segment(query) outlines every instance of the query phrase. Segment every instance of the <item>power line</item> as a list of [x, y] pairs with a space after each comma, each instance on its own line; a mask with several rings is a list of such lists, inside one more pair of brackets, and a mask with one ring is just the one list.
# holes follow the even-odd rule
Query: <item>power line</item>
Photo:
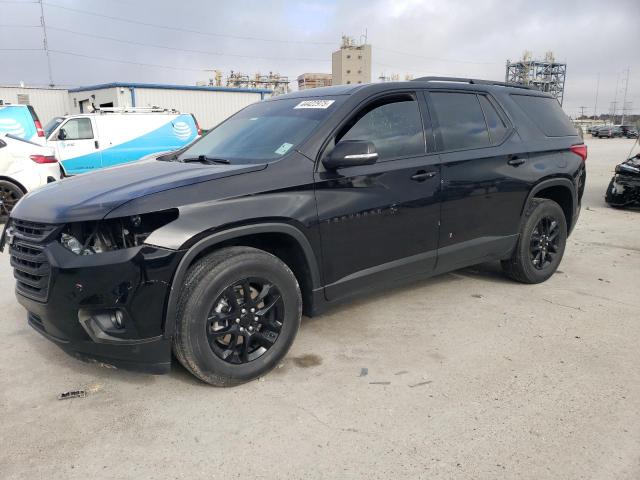
[[15, 24], [0, 24], [0, 28], [41, 28], [41, 25], [35, 25]]
[[390, 53], [398, 55], [403, 55], [415, 58], [425, 59], [431, 61], [436, 61], [452, 63], [473, 64], [482, 65], [494, 65], [503, 64], [496, 62], [483, 62], [464, 60], [455, 60], [437, 57], [432, 57], [428, 56], [418, 55], [411, 53], [393, 50], [384, 48], [376, 47], [376, 50]]
[[280, 60], [291, 61], [305, 61], [330, 62], [330, 59], [308, 58], [267, 57], [247, 55], [224, 53], [201, 50], [180, 48], [134, 41], [127, 40], [113, 37], [85, 33], [57, 27], [47, 26], [48, 30], [68, 33], [88, 37], [135, 45], [154, 48], [176, 51], [216, 56], [221, 56], [256, 59], [271, 60], [282, 61]]
[[71, 56], [95, 60], [106, 61], [111, 62], [128, 64], [140, 66], [170, 69], [180, 71], [187, 71], [202, 72], [207, 70], [203, 67], [198, 69], [185, 67], [180, 67], [173, 65], [154, 64], [122, 60], [104, 57], [92, 56], [61, 50], [50, 49], [49, 52], [58, 54]]
[[46, 2], [42, 2], [47, 6], [73, 12], [132, 24], [169, 30], [215, 37], [230, 38], [240, 40], [262, 41], [279, 43], [292, 44], [327, 45], [333, 45], [335, 42], [319, 42], [295, 40], [286, 40], [234, 35], [213, 33], [199, 30], [191, 29], [145, 22], [101, 14], [95, 12], [67, 7], [52, 3]]

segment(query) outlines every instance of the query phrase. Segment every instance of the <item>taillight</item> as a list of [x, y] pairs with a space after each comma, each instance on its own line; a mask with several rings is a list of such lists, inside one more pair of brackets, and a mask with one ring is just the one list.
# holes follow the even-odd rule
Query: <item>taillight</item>
[[584, 143], [579, 145], [574, 145], [570, 147], [570, 151], [575, 154], [581, 157], [582, 161], [586, 161], [587, 157], [587, 147]]
[[57, 160], [55, 156], [36, 155], [32, 155], [31, 154], [30, 159], [36, 163], [41, 164], [46, 164], [57, 163]]
[[[44, 137], [45, 135], [45, 133], [39, 120], [36, 120], [34, 121], [38, 137]], [[49, 163], [51, 162], [46, 162]]]

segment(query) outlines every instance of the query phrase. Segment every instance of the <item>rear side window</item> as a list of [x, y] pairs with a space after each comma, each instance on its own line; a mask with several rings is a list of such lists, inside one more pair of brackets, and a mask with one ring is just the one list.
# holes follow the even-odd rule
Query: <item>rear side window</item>
[[445, 150], [454, 150], [486, 147], [490, 145], [489, 136], [483, 113], [477, 95], [469, 93], [431, 92], [431, 97], [438, 123], [440, 132]]
[[349, 140], [371, 141], [375, 146], [380, 161], [410, 156], [421, 155], [425, 153], [425, 143], [422, 122], [417, 102], [410, 94], [390, 99], [384, 99], [369, 106], [357, 117], [351, 127], [341, 136], [336, 139], [340, 141]]
[[64, 140], [72, 140], [93, 139], [93, 134], [91, 120], [88, 118], [77, 118], [67, 121], [61, 128], [64, 133]]
[[484, 113], [489, 132], [490, 140], [493, 145], [501, 143], [508, 131], [508, 128], [504, 121], [488, 98], [484, 95], [479, 95], [478, 97]]
[[511, 97], [530, 119], [546, 136], [550, 137], [573, 136], [577, 135], [577, 131], [566, 114], [564, 112], [556, 99], [547, 97], [512, 94]]

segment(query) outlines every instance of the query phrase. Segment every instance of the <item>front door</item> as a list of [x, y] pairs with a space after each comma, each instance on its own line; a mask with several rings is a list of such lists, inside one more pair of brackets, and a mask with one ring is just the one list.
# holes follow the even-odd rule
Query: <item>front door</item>
[[67, 174], [76, 174], [81, 173], [102, 167], [102, 162], [97, 133], [94, 120], [89, 117], [80, 117], [66, 120], [52, 135], [49, 139], [55, 146], [56, 152], [56, 156]]
[[438, 238], [440, 173], [438, 155], [428, 152], [423, 123], [429, 123], [421, 97], [414, 92], [403, 92], [373, 99], [350, 118], [330, 142], [323, 155], [328, 154], [336, 143], [342, 140], [363, 140], [373, 142], [379, 157], [375, 164], [344, 168], [337, 171], [324, 171], [321, 164], [316, 175], [316, 195], [321, 235], [325, 292], [327, 299], [332, 300], [342, 298], [377, 283], [393, 284], [402, 278], [431, 272], [435, 265]]

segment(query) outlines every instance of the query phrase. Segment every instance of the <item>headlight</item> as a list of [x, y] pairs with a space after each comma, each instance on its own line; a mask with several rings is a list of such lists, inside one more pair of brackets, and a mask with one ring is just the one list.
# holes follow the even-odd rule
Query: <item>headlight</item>
[[140, 246], [152, 232], [176, 219], [178, 215], [178, 209], [169, 210], [100, 221], [71, 223], [66, 225], [59, 238], [60, 243], [66, 248], [77, 255], [88, 255], [95, 254]]

